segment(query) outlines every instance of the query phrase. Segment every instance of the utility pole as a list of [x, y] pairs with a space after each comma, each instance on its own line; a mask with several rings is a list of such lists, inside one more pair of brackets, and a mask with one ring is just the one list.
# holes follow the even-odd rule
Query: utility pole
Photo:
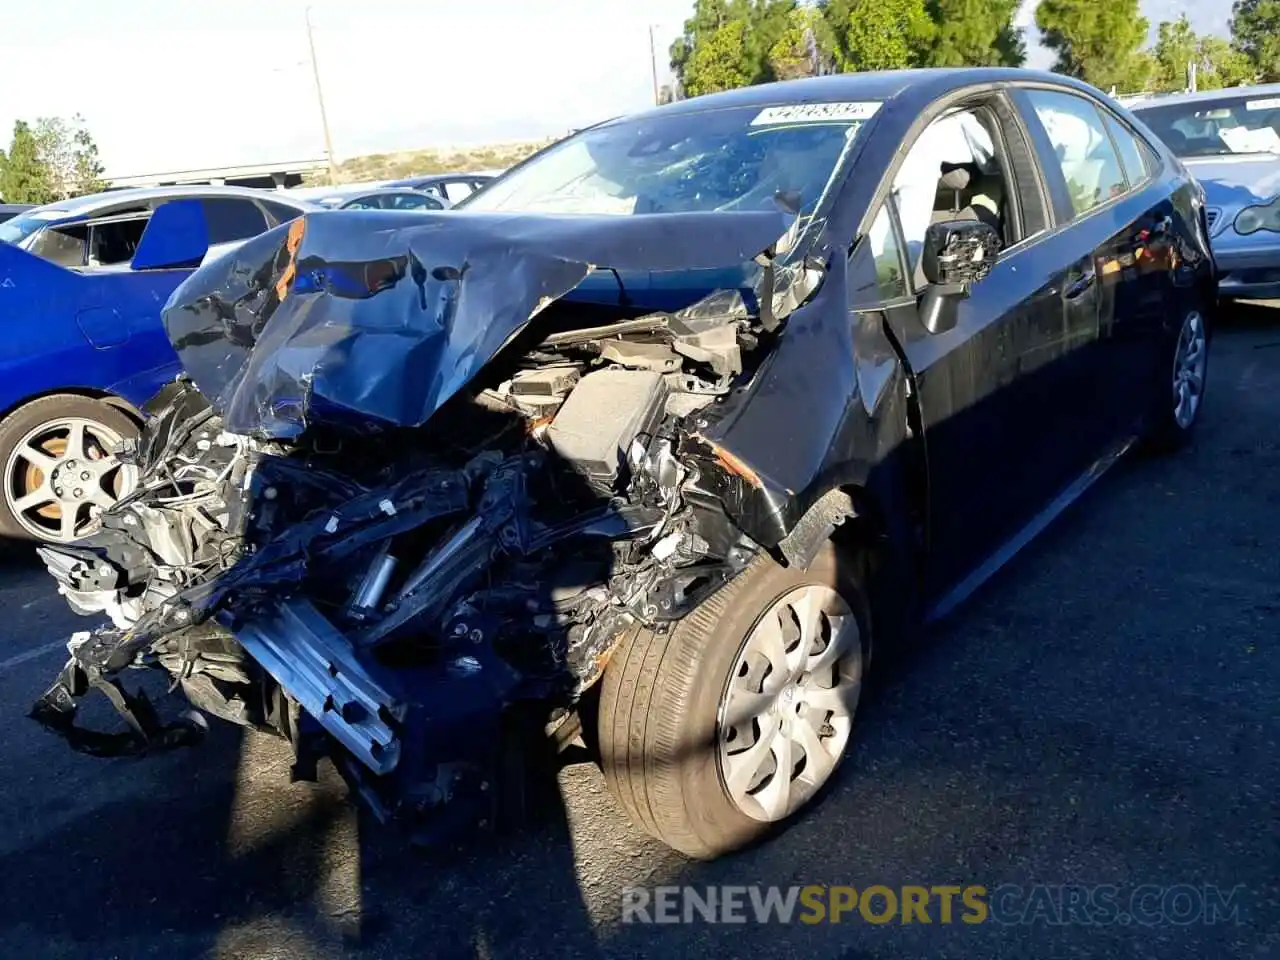
[[652, 83], [653, 89], [654, 105], [660, 105], [660, 95], [658, 79], [658, 74], [654, 33], [654, 28], [651, 23], [648, 28], [651, 60]]
[[336, 167], [331, 137], [323, 95], [314, 42], [311, 19], [311, 9], [309, 5], [305, 10], [306, 27], [312, 68], [323, 132], [330, 185], [336, 185]]

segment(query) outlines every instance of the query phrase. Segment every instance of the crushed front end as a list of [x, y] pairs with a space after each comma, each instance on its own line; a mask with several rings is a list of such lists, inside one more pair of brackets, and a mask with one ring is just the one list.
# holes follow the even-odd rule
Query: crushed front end
[[[619, 238], [617, 221], [444, 218], [406, 229], [403, 220], [321, 213], [272, 232], [197, 273], [176, 292], [165, 313], [166, 327], [189, 372], [163, 395], [137, 446], [120, 454], [138, 467], [139, 487], [103, 516], [100, 530], [84, 541], [39, 551], [73, 610], [111, 621], [70, 641], [71, 659], [32, 715], [81, 751], [109, 756], [190, 742], [206, 715], [284, 735], [295, 750], [294, 777], [312, 778], [319, 758], [330, 758], [375, 812], [425, 830], [490, 818], [513, 717], [541, 738], [565, 724], [627, 630], [676, 620], [743, 568], [760, 548], [733, 523], [725, 505], [743, 497], [731, 457], [698, 437], [705, 412], [752, 375], [785, 313], [813, 293], [820, 271], [759, 260], [764, 303], [721, 291], [676, 314], [559, 303], [596, 262], [627, 268], [711, 267], [769, 248], [786, 229], [781, 217], [662, 218]], [[126, 668], [160, 669], [198, 712], [169, 717], [120, 678]], [[128, 722], [119, 734], [84, 729], [77, 722], [77, 701], [92, 689], [104, 693]]]

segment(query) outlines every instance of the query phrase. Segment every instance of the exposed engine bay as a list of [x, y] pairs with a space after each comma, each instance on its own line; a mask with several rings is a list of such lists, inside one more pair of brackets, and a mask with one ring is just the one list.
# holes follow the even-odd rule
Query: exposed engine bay
[[[457, 219], [411, 230], [395, 220], [319, 214], [277, 229], [193, 275], [171, 298], [164, 321], [188, 373], [160, 397], [140, 441], [119, 455], [139, 468], [139, 487], [101, 517], [101, 530], [82, 541], [39, 551], [73, 610], [111, 623], [71, 639], [71, 660], [32, 714], [83, 752], [113, 756], [191, 741], [202, 725], [188, 715], [169, 718], [120, 676], [128, 668], [159, 669], [199, 712], [282, 735], [294, 745], [296, 778], [312, 778], [319, 758], [329, 757], [376, 813], [428, 830], [459, 817], [482, 819], [497, 750], [511, 709], [532, 704], [546, 735], [568, 719], [627, 630], [675, 621], [746, 566], [759, 549], [726, 510], [725, 488], [739, 482], [732, 456], [698, 434], [710, 410], [753, 375], [788, 314], [818, 288], [821, 269], [775, 262], [788, 222], [779, 216], [661, 218], [664, 230], [684, 237], [679, 250], [658, 252], [660, 237], [624, 237], [625, 250], [601, 242], [605, 229], [584, 217], [561, 224]], [[751, 248], [760, 291], [721, 291], [669, 314], [557, 300], [597, 263], [654, 269], [735, 263]], [[77, 725], [77, 700], [94, 689], [105, 694], [128, 723], [123, 732], [92, 731]], [[349, 238], [366, 221], [363, 250]]]

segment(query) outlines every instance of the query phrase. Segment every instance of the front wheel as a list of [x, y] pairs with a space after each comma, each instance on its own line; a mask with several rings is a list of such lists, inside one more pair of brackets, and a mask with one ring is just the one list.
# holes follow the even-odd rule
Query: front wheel
[[782, 567], [765, 555], [665, 633], [643, 629], [627, 637], [609, 662], [601, 688], [598, 739], [605, 780], [633, 822], [666, 844], [693, 857], [708, 859], [751, 844], [809, 804], [826, 784], [849, 748], [870, 647], [868, 609], [861, 582], [849, 561], [828, 544], [806, 571]]

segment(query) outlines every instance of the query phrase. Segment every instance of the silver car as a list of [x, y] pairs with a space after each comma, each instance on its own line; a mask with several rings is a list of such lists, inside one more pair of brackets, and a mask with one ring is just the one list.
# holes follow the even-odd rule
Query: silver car
[[1280, 84], [1275, 84], [1161, 97], [1133, 105], [1130, 110], [1172, 149], [1206, 190], [1206, 215], [1213, 252], [1220, 273], [1219, 294], [1228, 299], [1280, 299]]

